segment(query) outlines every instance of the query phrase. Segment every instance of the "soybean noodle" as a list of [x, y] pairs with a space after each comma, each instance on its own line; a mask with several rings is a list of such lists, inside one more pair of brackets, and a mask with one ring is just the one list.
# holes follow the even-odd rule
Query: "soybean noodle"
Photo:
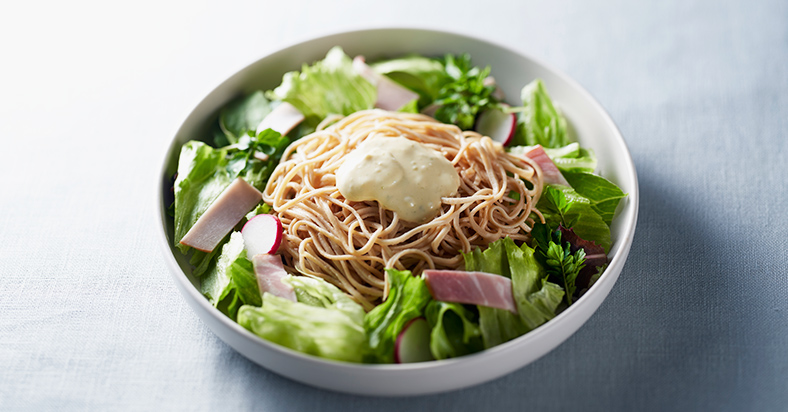
[[[534, 223], [531, 213], [543, 219], [534, 202], [542, 192], [542, 170], [528, 158], [506, 153], [501, 145], [475, 132], [461, 130], [456, 126], [441, 123], [426, 115], [369, 110], [355, 113], [346, 117], [330, 117], [320, 124], [317, 131], [294, 142], [288, 147], [265, 188], [264, 201], [272, 206], [284, 227], [284, 238], [280, 250], [288, 270], [323, 279], [337, 286], [369, 310], [377, 304], [385, 294], [385, 268], [407, 269], [416, 274], [427, 268], [458, 269], [464, 264], [460, 252], [469, 252], [475, 247], [483, 247], [507, 235], [517, 241], [526, 241]], [[461, 179], [457, 195], [442, 198], [441, 211], [431, 220], [422, 224], [403, 221], [393, 212], [382, 208], [376, 201], [354, 202], [346, 200], [337, 188], [335, 174], [347, 154], [365, 140], [377, 136], [402, 136], [440, 152], [451, 162]]]

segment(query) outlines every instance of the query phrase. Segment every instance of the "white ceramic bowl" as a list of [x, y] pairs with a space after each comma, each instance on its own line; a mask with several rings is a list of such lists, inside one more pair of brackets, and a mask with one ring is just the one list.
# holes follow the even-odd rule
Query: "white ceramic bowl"
[[[633, 239], [638, 209], [638, 188], [635, 168], [623, 138], [608, 114], [584, 89], [565, 75], [530, 57], [493, 43], [464, 35], [431, 30], [394, 28], [364, 30], [335, 34], [292, 45], [265, 57], [246, 67], [221, 84], [199, 103], [180, 127], [170, 146], [159, 178], [157, 204], [161, 227], [161, 243], [175, 282], [185, 299], [208, 327], [225, 342], [246, 357], [270, 370], [300, 382], [328, 389], [364, 395], [411, 395], [441, 392], [477, 384], [505, 375], [537, 359], [556, 347], [581, 327], [597, 309], [613, 287], [623, 267]], [[171, 198], [170, 187], [181, 145], [191, 139], [206, 138], [220, 108], [234, 98], [259, 89], [268, 90], [278, 85], [285, 72], [299, 69], [302, 64], [322, 59], [330, 47], [341, 45], [349, 56], [364, 55], [368, 60], [414, 53], [430, 56], [468, 52], [477, 66], [492, 66], [492, 73], [512, 103], [519, 104], [519, 89], [535, 78], [543, 79], [550, 94], [563, 110], [581, 144], [595, 149], [601, 174], [618, 184], [628, 195], [620, 207], [612, 229], [611, 264], [596, 284], [572, 306], [544, 325], [521, 337], [483, 352], [455, 359], [413, 364], [389, 365], [363, 365], [326, 360], [296, 352], [261, 339], [232, 321], [210, 305], [200, 293], [186, 258], [173, 247], [173, 224], [166, 212]]]

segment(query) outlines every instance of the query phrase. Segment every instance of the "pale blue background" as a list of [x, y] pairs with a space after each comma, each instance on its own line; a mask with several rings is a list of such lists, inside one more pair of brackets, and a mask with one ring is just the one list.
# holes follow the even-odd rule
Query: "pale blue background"
[[[787, 170], [788, 157], [788, 5], [785, 1], [693, 2], [568, 1], [544, 2], [405, 0], [380, 5], [361, 0], [338, 2], [212, 2], [31, 2], [0, 6], [0, 349], [0, 410], [80, 410], [84, 409], [277, 410], [785, 410], [788, 406]], [[193, 106], [218, 83], [244, 65], [285, 44], [335, 30], [381, 25], [408, 25], [459, 30], [489, 38], [542, 59], [577, 79], [607, 108], [629, 144], [640, 176], [641, 210], [630, 259], [606, 302], [581, 330], [541, 360], [496, 381], [457, 392], [397, 400], [351, 396], [310, 388], [273, 374], [241, 357], [207, 330], [178, 294], [160, 255], [153, 211], [156, 177], [168, 141]]]

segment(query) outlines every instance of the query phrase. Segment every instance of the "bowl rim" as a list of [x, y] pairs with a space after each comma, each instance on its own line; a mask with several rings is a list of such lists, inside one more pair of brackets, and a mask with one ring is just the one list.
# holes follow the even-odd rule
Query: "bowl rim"
[[[500, 353], [508, 352], [531, 341], [539, 340], [541, 336], [551, 334], [553, 330], [561, 327], [562, 320], [585, 308], [584, 302], [591, 302], [584, 295], [613, 286], [619, 276], [605, 276], [609, 273], [619, 273], [623, 267], [634, 236], [639, 209], [639, 189], [636, 169], [629, 149], [619, 129], [603, 106], [583, 87], [571, 77], [538, 58], [500, 43], [485, 36], [476, 34], [471, 35], [452, 30], [431, 28], [415, 25], [400, 25], [402, 26], [368, 27], [362, 26], [350, 29], [336, 30], [301, 38], [272, 49], [235, 71], [207, 93], [188, 113], [179, 124], [176, 132], [166, 146], [160, 171], [157, 175], [155, 212], [157, 217], [158, 236], [164, 258], [173, 278], [195, 303], [247, 342], [277, 352], [282, 355], [326, 366], [342, 368], [351, 371], [380, 371], [386, 373], [408, 373], [428, 369], [445, 368], [474, 359], [495, 356]], [[595, 112], [614, 133], [607, 139], [615, 139], [626, 155], [616, 161], [623, 162], [625, 176], [632, 177], [632, 191], [627, 193], [627, 205], [632, 211], [625, 222], [618, 221], [621, 231], [616, 243], [619, 252], [611, 260], [605, 272], [595, 284], [571, 306], [535, 329], [512, 340], [482, 351], [456, 358], [416, 363], [394, 364], [373, 364], [355, 363], [322, 358], [296, 351], [261, 338], [246, 329], [219, 311], [197, 290], [180, 267], [176, 260], [168, 238], [166, 220], [170, 218], [166, 213], [163, 184], [167, 181], [167, 166], [177, 143], [176, 139], [189, 118], [211, 95], [233, 79], [236, 75], [274, 54], [305, 46], [311, 42], [335, 36], [356, 35], [374, 32], [398, 32], [396, 31], [446, 35], [489, 44], [514, 55], [522, 57], [552, 73], [568, 84], [586, 98]], [[620, 209], [618, 218], [622, 218]]]

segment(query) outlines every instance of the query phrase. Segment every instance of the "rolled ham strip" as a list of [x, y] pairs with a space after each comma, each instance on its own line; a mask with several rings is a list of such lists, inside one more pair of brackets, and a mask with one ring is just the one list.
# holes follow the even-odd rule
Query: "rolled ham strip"
[[242, 179], [238, 178], [228, 186], [208, 208], [181, 240], [180, 243], [204, 252], [211, 252], [242, 218], [262, 200], [262, 193]]
[[472, 272], [449, 270], [424, 270], [424, 274], [427, 285], [434, 299], [440, 301], [480, 305], [506, 310], [518, 314], [512, 291], [512, 283], [510, 279], [503, 276], [481, 272]]
[[543, 174], [543, 182], [547, 184], [558, 184], [566, 186], [570, 186], [559, 170], [545, 152], [541, 145], [537, 145], [523, 155], [537, 163], [542, 170]]
[[304, 120], [304, 115], [296, 108], [292, 105], [286, 102], [283, 102], [279, 105], [264, 118], [258, 126], [256, 132], [259, 133], [269, 128], [279, 133], [283, 136], [290, 132], [294, 128]]
[[356, 56], [353, 61], [353, 67], [356, 72], [377, 87], [377, 99], [375, 107], [390, 111], [394, 111], [398, 110], [410, 102], [419, 98], [418, 94], [400, 85], [383, 75], [376, 72], [366, 64], [362, 56]]
[[261, 295], [266, 292], [295, 302], [296, 296], [293, 288], [281, 280], [288, 275], [283, 266], [282, 260], [279, 255], [263, 254], [258, 254], [254, 256], [252, 261], [260, 290]]

